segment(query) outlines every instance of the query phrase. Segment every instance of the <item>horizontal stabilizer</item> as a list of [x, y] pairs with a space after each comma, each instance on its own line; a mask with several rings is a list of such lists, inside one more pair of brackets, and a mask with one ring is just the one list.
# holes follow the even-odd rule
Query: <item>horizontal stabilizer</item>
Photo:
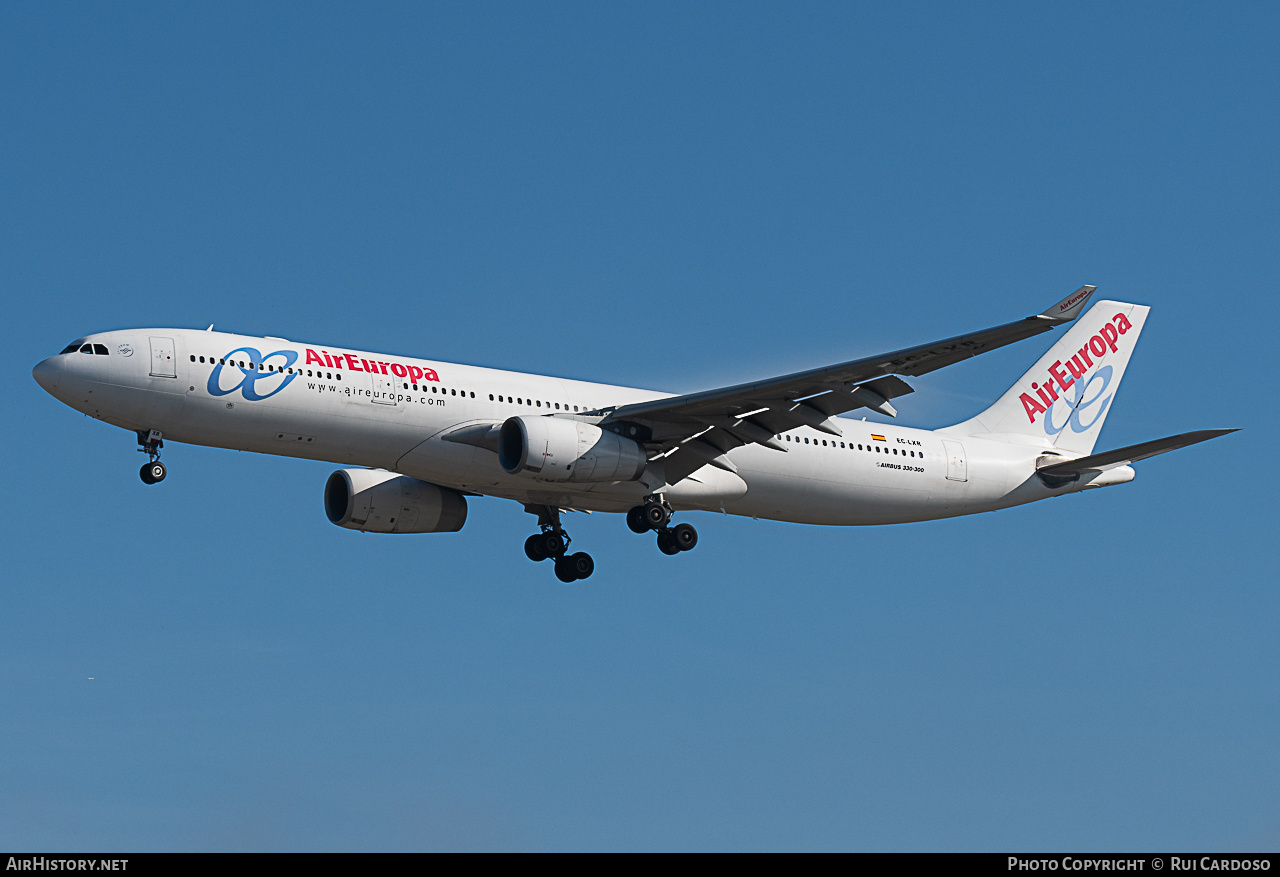
[[1190, 432], [1149, 441], [1130, 446], [1050, 465], [1037, 467], [1038, 474], [1053, 477], [1067, 477], [1091, 470], [1104, 470], [1124, 465], [1185, 447], [1237, 431], [1237, 429], [1210, 429]]

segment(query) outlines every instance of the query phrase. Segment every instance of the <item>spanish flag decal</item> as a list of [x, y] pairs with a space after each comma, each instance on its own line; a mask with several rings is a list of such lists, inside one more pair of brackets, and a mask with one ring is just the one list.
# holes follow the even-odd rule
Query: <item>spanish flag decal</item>
[[874, 440], [883, 442], [886, 441], [885, 437], [882, 435], [872, 434], [871, 438]]

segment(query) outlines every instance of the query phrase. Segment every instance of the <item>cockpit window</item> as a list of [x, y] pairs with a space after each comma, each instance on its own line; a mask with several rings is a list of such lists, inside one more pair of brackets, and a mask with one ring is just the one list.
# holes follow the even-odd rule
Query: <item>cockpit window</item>
[[95, 343], [93, 346], [93, 352], [97, 355], [109, 355], [109, 352], [106, 346], [102, 344]]
[[79, 339], [68, 345], [65, 349], [61, 351], [60, 355], [77, 351], [84, 342], [83, 339]]
[[87, 344], [82, 345], [80, 349], [81, 353], [89, 354], [93, 354], [92, 344], [85, 343]]

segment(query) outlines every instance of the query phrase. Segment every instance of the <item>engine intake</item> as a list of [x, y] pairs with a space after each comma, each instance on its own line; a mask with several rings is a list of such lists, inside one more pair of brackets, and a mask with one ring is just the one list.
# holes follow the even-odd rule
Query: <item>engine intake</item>
[[336, 471], [329, 476], [324, 493], [325, 512], [331, 522], [344, 528], [374, 533], [411, 533], [456, 532], [465, 524], [467, 513], [466, 499], [459, 492], [388, 471], [375, 469], [349, 469]]
[[564, 418], [517, 416], [505, 421], [500, 429], [498, 454], [500, 465], [508, 474], [526, 473], [540, 480], [563, 482], [603, 482], [636, 480], [643, 473], [647, 460], [643, 448], [635, 441], [603, 430], [594, 425]]

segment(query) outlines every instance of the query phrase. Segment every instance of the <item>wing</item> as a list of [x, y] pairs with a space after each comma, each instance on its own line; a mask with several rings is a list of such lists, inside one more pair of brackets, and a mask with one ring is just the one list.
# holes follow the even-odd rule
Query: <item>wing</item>
[[829, 420], [839, 414], [864, 407], [890, 416], [897, 416], [890, 400], [913, 391], [899, 376], [918, 376], [1069, 323], [1082, 313], [1096, 287], [1085, 285], [1047, 310], [1022, 320], [920, 346], [751, 383], [602, 410], [601, 426], [626, 435], [639, 436], [654, 457], [664, 458], [666, 482], [673, 484], [707, 464], [736, 472], [725, 452], [752, 442], [785, 452], [785, 448], [776, 435], [805, 425], [838, 436], [839, 428]]

